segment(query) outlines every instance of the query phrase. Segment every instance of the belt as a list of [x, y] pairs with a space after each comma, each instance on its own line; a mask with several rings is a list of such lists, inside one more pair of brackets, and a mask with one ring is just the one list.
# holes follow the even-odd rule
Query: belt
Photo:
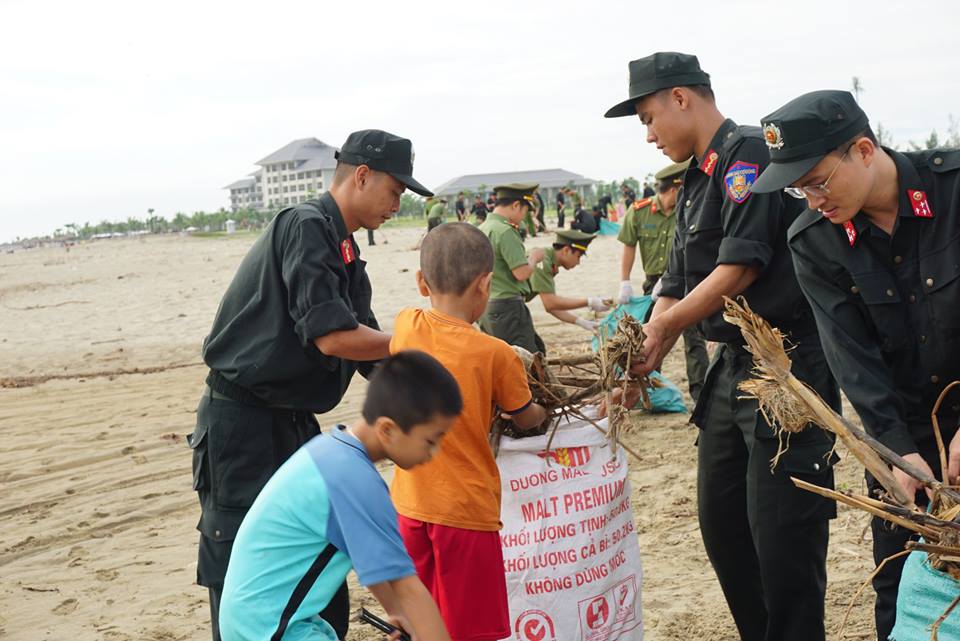
[[492, 306], [498, 304], [505, 304], [518, 302], [523, 303], [525, 302], [523, 297], [519, 295], [514, 296], [492, 299], [488, 300], [488, 306]]
[[205, 381], [211, 392], [211, 397], [215, 399], [224, 400], [229, 400], [249, 405], [264, 407], [268, 407], [268, 404], [251, 392], [229, 380], [218, 371], [211, 369]]

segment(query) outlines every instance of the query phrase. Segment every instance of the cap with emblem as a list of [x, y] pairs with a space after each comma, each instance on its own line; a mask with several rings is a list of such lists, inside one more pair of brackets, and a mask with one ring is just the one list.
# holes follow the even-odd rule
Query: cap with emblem
[[431, 196], [432, 192], [412, 177], [414, 157], [412, 141], [381, 130], [370, 129], [351, 133], [342, 147], [335, 155], [336, 159], [354, 165], [365, 165], [374, 170], [388, 173], [411, 190], [423, 196]]
[[763, 193], [771, 192], [787, 187], [802, 177], [827, 155], [868, 127], [868, 119], [850, 92], [837, 90], [824, 90], [803, 94], [761, 120], [763, 135], [769, 150], [771, 162], [751, 188], [752, 192]]
[[673, 179], [680, 179], [691, 163], [691, 159], [687, 159], [686, 161], [671, 164], [657, 172], [654, 177], [658, 181], [667, 181]]
[[629, 73], [628, 99], [609, 109], [605, 114], [606, 118], [629, 116], [636, 116], [634, 104], [639, 99], [663, 89], [681, 86], [710, 85], [709, 75], [701, 70], [698, 59], [695, 55], [673, 52], [658, 52], [651, 55], [628, 63]]
[[576, 230], [557, 230], [555, 244], [560, 245], [569, 246], [586, 254], [588, 244], [597, 236], [595, 235]]
[[497, 200], [503, 200], [507, 201], [522, 200], [532, 209], [536, 207], [536, 200], [534, 196], [534, 191], [539, 187], [538, 183], [512, 183], [493, 187]]

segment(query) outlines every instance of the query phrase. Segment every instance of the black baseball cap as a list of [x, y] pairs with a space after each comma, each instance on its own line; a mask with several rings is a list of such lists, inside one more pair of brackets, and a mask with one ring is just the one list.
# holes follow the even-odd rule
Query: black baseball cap
[[628, 99], [609, 109], [604, 115], [607, 118], [630, 116], [636, 116], [635, 102], [641, 98], [663, 89], [682, 86], [710, 85], [709, 75], [701, 70], [698, 59], [695, 55], [673, 52], [658, 52], [649, 56], [631, 61], [628, 66], [629, 74]]
[[432, 192], [412, 177], [414, 157], [412, 141], [381, 130], [370, 129], [353, 132], [349, 135], [341, 150], [335, 153], [335, 159], [354, 165], [365, 165], [374, 170], [387, 173], [421, 196], [433, 196]]
[[822, 90], [801, 95], [761, 120], [764, 138], [769, 150], [771, 162], [752, 186], [751, 191], [759, 193], [773, 192], [788, 186], [802, 177], [827, 155], [868, 127], [868, 119], [850, 92], [838, 90]]

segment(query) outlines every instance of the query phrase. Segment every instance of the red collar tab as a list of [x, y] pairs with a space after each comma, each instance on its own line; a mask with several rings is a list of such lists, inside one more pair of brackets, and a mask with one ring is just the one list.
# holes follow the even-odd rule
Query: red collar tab
[[356, 258], [351, 239], [348, 238], [342, 242], [340, 247], [343, 260], [345, 264], [349, 264], [353, 262]]
[[850, 247], [852, 247], [855, 245], [857, 237], [857, 231], [852, 221], [849, 220], [843, 223], [843, 227], [848, 239]]
[[934, 214], [926, 198], [925, 192], [916, 190], [908, 190], [908, 194], [915, 216], [925, 218], [933, 218]]
[[716, 167], [719, 154], [712, 149], [709, 149], [704, 156], [704, 160], [700, 170], [708, 176], [712, 176]]

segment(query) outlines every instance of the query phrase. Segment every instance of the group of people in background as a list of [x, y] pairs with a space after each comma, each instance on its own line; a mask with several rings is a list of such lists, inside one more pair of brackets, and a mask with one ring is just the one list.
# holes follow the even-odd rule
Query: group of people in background
[[[553, 280], [559, 269], [576, 267], [594, 236], [588, 231], [563, 229], [566, 198], [572, 201], [575, 224], [584, 205], [576, 192], [557, 195], [559, 230], [551, 248], [525, 249], [520, 231], [524, 219], [544, 210], [533, 184], [498, 185], [486, 203], [477, 195], [472, 212], [485, 215], [479, 227], [466, 223], [466, 202], [455, 203], [458, 222], [432, 225], [422, 244], [416, 286], [431, 302], [430, 310], [403, 310], [391, 335], [382, 331], [371, 309], [372, 289], [353, 233], [377, 228], [398, 210], [402, 191], [433, 195], [414, 178], [411, 141], [375, 129], [353, 133], [342, 146], [331, 190], [319, 198], [280, 211], [248, 253], [224, 297], [202, 351], [209, 370], [192, 437], [194, 484], [201, 503], [198, 583], [209, 588], [214, 639], [344, 639], [350, 619], [346, 575], [351, 566], [397, 624], [424, 641], [503, 639], [511, 634], [499, 538], [499, 475], [486, 438], [494, 405], [522, 429], [543, 422], [544, 409], [533, 402], [522, 365], [508, 344], [544, 352], [526, 304], [536, 294], [557, 318], [578, 323], [570, 309], [602, 310], [633, 297], [633, 266], [639, 249], [645, 277], [640, 291], [657, 296], [645, 330], [645, 359], [630, 368], [639, 377], [657, 369], [682, 335], [691, 383], [698, 381], [691, 421], [696, 425], [698, 521], [706, 550], [742, 641], [823, 641], [829, 521], [837, 515], [835, 503], [795, 487], [790, 477], [832, 488], [837, 457], [832, 436], [813, 425], [794, 435], [783, 453], [774, 426], [738, 386], [751, 375], [752, 359], [738, 330], [721, 316], [725, 297], [739, 297], [790, 340], [791, 371], [838, 412], [842, 388], [869, 433], [924, 472], [940, 465], [929, 413], [938, 396], [960, 373], [960, 151], [900, 152], [881, 146], [851, 93], [831, 90], [804, 94], [764, 117], [759, 127], [739, 125], [719, 112], [709, 77], [693, 54], [658, 52], [629, 63], [629, 97], [608, 110], [605, 117], [636, 117], [648, 139], [672, 161], [640, 195], [624, 190], [631, 203], [618, 240], [624, 245], [618, 296], [579, 299], [557, 296]], [[877, 638], [915, 639], [917, 632], [895, 627], [902, 558], [886, 564], [875, 576]], [[335, 426], [322, 436], [316, 417], [337, 407], [356, 371], [371, 379], [360, 417], [349, 427]], [[960, 391], [946, 395], [940, 423], [950, 456], [944, 482], [955, 484], [960, 473]], [[902, 550], [911, 533], [875, 518], [872, 528], [876, 562]], [[928, 499], [917, 482], [895, 469], [898, 480], [921, 507]], [[389, 493], [373, 463], [389, 458], [398, 468]], [[629, 385], [620, 396], [630, 408], [641, 391]], [[428, 219], [442, 220], [442, 201], [428, 209]], [[718, 346], [705, 368], [704, 339]]]

